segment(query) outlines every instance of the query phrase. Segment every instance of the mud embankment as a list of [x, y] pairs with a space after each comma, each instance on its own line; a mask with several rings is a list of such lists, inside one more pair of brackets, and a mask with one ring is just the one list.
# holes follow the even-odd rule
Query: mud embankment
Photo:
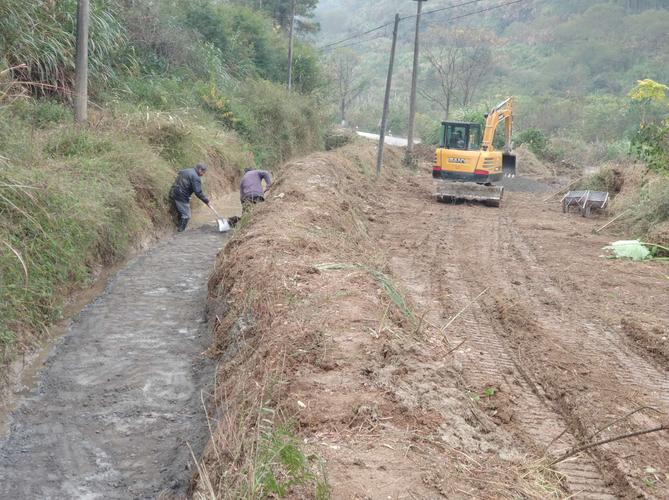
[[[457, 349], [443, 333], [443, 324], [458, 311], [439, 288], [428, 291], [446, 305], [438, 314], [427, 314], [429, 304], [409, 299], [427, 294], [419, 280], [406, 289], [392, 272], [392, 251], [373, 236], [384, 224], [394, 225], [385, 197], [390, 188], [418, 190], [417, 176], [400, 169], [400, 153], [389, 149], [383, 178], [373, 177], [374, 146], [354, 144], [334, 152], [317, 154], [285, 166], [269, 200], [245, 220], [220, 256], [210, 284], [211, 307], [216, 318], [214, 351], [222, 356], [217, 378], [214, 440], [209, 442], [200, 471], [197, 491], [225, 498], [276, 493], [309, 497], [329, 493], [336, 498], [432, 498], [442, 495], [452, 498], [477, 496], [541, 498], [562, 492], [559, 477], [539, 467], [536, 450], [496, 424], [511, 417], [496, 409], [504, 394], [498, 394], [494, 385], [468, 386], [462, 377], [462, 367], [451, 355]], [[409, 249], [422, 243], [399, 239], [395, 243]], [[404, 210], [400, 196], [395, 210]]]

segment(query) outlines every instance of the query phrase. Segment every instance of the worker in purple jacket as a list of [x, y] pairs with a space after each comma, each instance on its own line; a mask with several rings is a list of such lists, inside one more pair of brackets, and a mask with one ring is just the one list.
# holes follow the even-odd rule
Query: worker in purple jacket
[[[268, 171], [246, 168], [240, 185], [240, 197], [244, 211], [246, 211], [251, 205], [265, 200], [264, 193], [271, 187], [272, 183], [271, 177]], [[262, 180], [265, 180], [265, 187], [263, 188]]]

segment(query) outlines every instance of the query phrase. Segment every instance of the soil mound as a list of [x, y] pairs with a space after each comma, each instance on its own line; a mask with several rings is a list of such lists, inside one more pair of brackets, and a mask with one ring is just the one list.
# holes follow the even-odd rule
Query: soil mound
[[414, 191], [422, 189], [415, 174], [401, 168], [401, 153], [389, 147], [382, 179], [373, 178], [374, 146], [354, 144], [330, 153], [317, 154], [285, 166], [267, 201], [241, 220], [237, 232], [219, 257], [217, 269], [210, 282], [211, 311], [216, 320], [214, 353], [223, 357], [218, 376], [216, 423], [199, 476], [198, 491], [229, 499], [242, 496], [287, 495], [294, 497], [381, 498], [409, 495], [415, 498], [484, 496], [538, 498], [560, 491], [559, 482], [550, 471], [544, 472], [515, 447], [512, 435], [498, 426], [514, 418], [512, 412], [505, 410], [507, 394], [490, 387], [466, 387], [451, 353], [460, 346], [449, 344], [439, 325], [423, 313], [422, 305], [412, 302], [391, 271], [392, 256], [372, 237], [386, 218], [393, 222], [382, 196], [392, 186]]

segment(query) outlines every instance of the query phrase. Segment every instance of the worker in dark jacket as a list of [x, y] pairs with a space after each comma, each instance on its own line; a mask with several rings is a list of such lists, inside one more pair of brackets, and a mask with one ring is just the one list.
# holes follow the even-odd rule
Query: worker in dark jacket
[[208, 168], [206, 164], [197, 164], [195, 167], [181, 170], [178, 174], [170, 191], [170, 197], [178, 214], [177, 230], [180, 232], [184, 231], [191, 216], [190, 205], [189, 207], [190, 198], [193, 193], [204, 203], [209, 206], [209, 200], [202, 190], [201, 178], [206, 172]]
[[[240, 197], [244, 211], [251, 205], [265, 200], [264, 195], [267, 190], [271, 187], [272, 181], [269, 172], [250, 168], [246, 168], [240, 186]], [[262, 180], [265, 180], [265, 187], [263, 188]]]

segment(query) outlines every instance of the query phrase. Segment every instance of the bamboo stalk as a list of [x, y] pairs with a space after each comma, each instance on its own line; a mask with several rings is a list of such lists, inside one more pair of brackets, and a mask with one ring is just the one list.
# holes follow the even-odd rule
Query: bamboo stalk
[[548, 201], [558, 194], [569, 188], [579, 181], [583, 179], [585, 177], [583, 176], [580, 177], [569, 184], [565, 186], [564, 186], [557, 191], [552, 194], [548, 197], [543, 200], [543, 202], [547, 202]]
[[594, 230], [594, 233], [598, 233], [607, 227], [611, 224], [619, 219], [625, 215], [629, 212], [629, 210], [625, 210], [612, 219], [604, 225], [598, 229]]
[[612, 437], [596, 442], [574, 448], [553, 461], [548, 466], [549, 468], [579, 453], [589, 449], [620, 440], [669, 429], [667, 426], [661, 425], [661, 426], [653, 428]]
[[452, 319], [441, 328], [439, 334], [443, 334], [448, 327], [461, 315], [472, 305], [484, 294], [489, 290], [489, 286], [480, 293], [454, 316]]

